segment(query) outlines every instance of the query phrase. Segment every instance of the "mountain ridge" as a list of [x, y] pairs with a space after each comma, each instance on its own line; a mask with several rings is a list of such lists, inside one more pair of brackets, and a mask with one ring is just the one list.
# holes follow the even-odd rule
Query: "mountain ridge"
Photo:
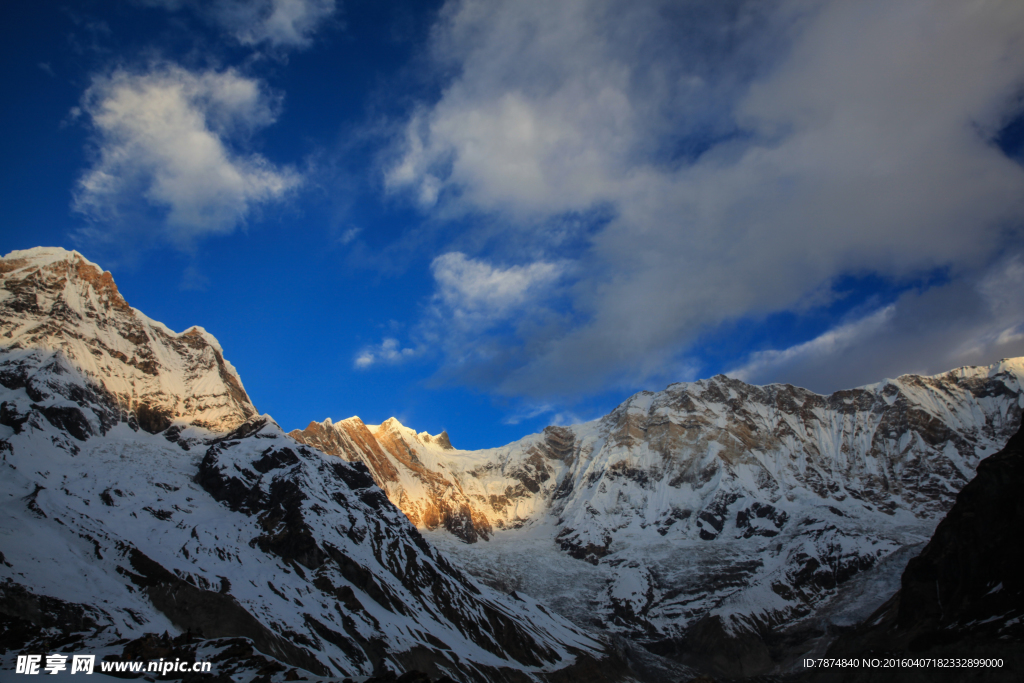
[[[852, 579], [879, 566], [894, 571], [884, 560], [901, 548], [926, 541], [982, 458], [998, 450], [1020, 422], [1024, 359], [1008, 359], [988, 366], [959, 368], [932, 376], [908, 375], [826, 395], [783, 384], [756, 387], [723, 375], [633, 395], [601, 419], [579, 425], [549, 428], [502, 447], [477, 451], [441, 450], [417, 438], [414, 429], [388, 430], [389, 444], [375, 450], [372, 463], [344, 433], [358, 425], [346, 419], [329, 425], [346, 448], [324, 450], [368, 465], [392, 501], [439, 546], [458, 558], [472, 573], [496, 586], [525, 592], [556, 606], [577, 623], [640, 639], [656, 652], [699, 665], [733, 640], [749, 640], [717, 673], [732, 676], [763, 672], [774, 666], [769, 642], [773, 633], [819, 618], [844, 592]], [[564, 576], [585, 575], [596, 588], [580, 587], [574, 592], [537, 577], [542, 570]], [[302, 442], [310, 429], [327, 430], [316, 422], [291, 434]], [[536, 562], [518, 556], [517, 544], [530, 546]], [[438, 517], [423, 516], [429, 507], [441, 511]], [[596, 571], [572, 566], [581, 559]]]

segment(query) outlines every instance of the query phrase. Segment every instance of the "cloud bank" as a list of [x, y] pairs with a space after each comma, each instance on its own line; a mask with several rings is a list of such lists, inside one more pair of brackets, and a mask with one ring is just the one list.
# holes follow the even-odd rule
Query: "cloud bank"
[[78, 181], [72, 207], [92, 220], [91, 237], [148, 227], [136, 219], [150, 210], [160, 213], [163, 237], [183, 247], [206, 235], [232, 232], [255, 207], [280, 199], [301, 182], [295, 170], [275, 166], [260, 155], [241, 151], [252, 134], [274, 122], [278, 103], [258, 80], [243, 76], [235, 70], [193, 72], [169, 63], [138, 72], [120, 69], [95, 78], [82, 98], [81, 111], [92, 131], [95, 148], [93, 162]]
[[972, 276], [922, 291], [908, 291], [893, 303], [842, 324], [813, 339], [786, 349], [761, 351], [754, 354], [742, 365], [725, 373], [753, 384], [782, 381], [828, 392], [903, 374], [931, 374], [966, 365], [987, 364], [1002, 358], [1022, 355], [1024, 348], [1024, 266], [1019, 255], [1002, 261], [979, 276]]
[[[544, 298], [565, 297], [556, 324], [532, 324], [535, 311], [522, 308], [500, 335], [472, 328], [461, 342], [445, 341], [446, 374], [500, 393], [533, 397], [578, 394], [617, 383], [634, 386], [671, 377], [690, 362], [695, 341], [726, 323], [805, 308], [843, 276], [872, 274], [892, 283], [910, 283], [940, 269], [952, 279], [941, 291], [908, 294], [895, 305], [780, 356], [751, 358], [746, 374], [771, 379], [770, 368], [792, 367], [797, 358], [834, 357], [855, 340], [878, 341], [885, 330], [911, 331], [897, 312], [922, 309], [930, 298], [981, 297], [977, 289], [998, 256], [1019, 249], [1024, 206], [1024, 170], [993, 143], [1001, 128], [1024, 111], [1024, 4], [1010, 1], [904, 0], [795, 0], [770, 5], [748, 2], [488, 2], [447, 2], [434, 29], [430, 52], [436, 72], [450, 75], [438, 100], [423, 104], [408, 118], [385, 174], [386, 185], [439, 217], [472, 216], [498, 236], [492, 260], [517, 254], [520, 272], [566, 259], [536, 235], [536, 225], [607, 206], [610, 219], [592, 227], [566, 276], [544, 281]], [[989, 353], [1015, 335], [990, 337], [1003, 320], [984, 305], [971, 326]], [[954, 356], [955, 335], [946, 334], [927, 362], [940, 363]], [[444, 270], [435, 268], [436, 302], [453, 292]], [[493, 303], [495, 314], [510, 318], [499, 296]], [[490, 349], [486, 354], [465, 354], [473, 343]], [[1006, 294], [1019, 313], [1020, 290]], [[487, 317], [482, 305], [472, 315]]]

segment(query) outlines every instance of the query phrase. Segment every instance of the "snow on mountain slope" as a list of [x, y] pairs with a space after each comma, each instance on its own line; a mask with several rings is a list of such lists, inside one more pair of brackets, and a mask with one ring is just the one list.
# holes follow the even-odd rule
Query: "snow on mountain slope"
[[[47, 364], [57, 351], [115, 398], [118, 408], [149, 432], [163, 431], [174, 421], [182, 421], [215, 430], [229, 431], [257, 414], [234, 368], [226, 361], [218, 341], [198, 326], [177, 334], [126, 304], [109, 274], [77, 253], [58, 248], [38, 248], [12, 252], [0, 260], [0, 338], [7, 349], [22, 349], [29, 353], [17, 357], [18, 372], [31, 373]], [[1, 367], [0, 372], [14, 372]]]
[[[374, 483], [366, 468], [294, 442], [267, 416], [242, 416], [252, 406], [230, 391], [241, 386], [213, 338], [200, 331], [175, 336], [126, 306], [108, 276], [72, 251], [32, 250], [4, 258], [3, 302], [0, 345], [0, 627], [9, 660], [20, 650], [59, 647], [62, 652], [106, 652], [146, 633], [190, 633], [206, 639], [244, 638], [264, 655], [319, 676], [353, 676], [414, 669], [467, 681], [572, 680], [574, 671], [590, 668], [597, 680], [623, 680], [622, 669], [610, 664], [602, 644], [526, 596], [508, 596], [476, 583], [430, 546]], [[171, 423], [161, 431], [154, 415]], [[137, 370], [151, 360], [154, 372]]]
[[[427, 536], [490, 584], [529, 593], [583, 624], [599, 626], [641, 638], [655, 651], [685, 659], [709, 656], [727, 640], [748, 639], [740, 654], [728, 658], [744, 666], [718, 669], [724, 675], [744, 675], [771, 667], [772, 655], [764, 641], [766, 634], [810, 619], [842, 595], [851, 578], [880, 565], [889, 574], [899, 567], [881, 561], [899, 549], [925, 541], [981, 459], [1002, 447], [1021, 421], [1023, 359], [1010, 359], [989, 367], [963, 368], [933, 377], [907, 376], [825, 396], [787, 385], [753, 386], [722, 376], [635, 395], [599, 421], [568, 427], [553, 427], [504, 447], [474, 452], [440, 449], [409, 429], [401, 433], [401, 448], [362, 448], [369, 440], [348, 439], [346, 448], [323, 447], [350, 460], [364, 460], [395, 503], [424, 529], [452, 528], [417, 516], [423, 508], [457, 500], [462, 526], [454, 525], [460, 541], [488, 540], [467, 545], [439, 532]], [[343, 441], [353, 419], [292, 433], [301, 441], [313, 430], [334, 431]], [[843, 619], [854, 619], [878, 605], [845, 606]]]

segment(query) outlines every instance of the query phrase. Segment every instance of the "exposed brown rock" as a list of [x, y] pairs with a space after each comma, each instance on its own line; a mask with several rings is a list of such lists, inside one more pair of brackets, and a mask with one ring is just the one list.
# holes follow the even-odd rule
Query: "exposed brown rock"
[[[394, 504], [398, 506], [413, 524], [429, 529], [444, 528], [468, 543], [488, 538], [493, 530], [488, 518], [463, 492], [457, 482], [424, 466], [416, 452], [417, 444], [407, 442], [396, 420], [388, 419], [372, 433], [357, 416], [337, 423], [328, 420], [322, 423], [312, 422], [303, 430], [295, 430], [288, 434], [298, 441], [315, 447], [326, 453], [365, 463], [377, 484]], [[401, 485], [399, 468], [420, 482], [427, 492], [426, 496], [410, 496]], [[453, 450], [446, 431], [438, 435], [420, 434], [415, 437], [423, 443], [436, 445], [445, 450]]]

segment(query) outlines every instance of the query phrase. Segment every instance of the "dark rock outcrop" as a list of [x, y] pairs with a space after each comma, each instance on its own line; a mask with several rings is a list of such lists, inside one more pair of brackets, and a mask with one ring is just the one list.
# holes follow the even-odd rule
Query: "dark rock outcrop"
[[129, 568], [119, 567], [120, 571], [135, 585], [141, 588], [153, 604], [184, 632], [201, 634], [207, 638], [240, 637], [249, 639], [257, 649], [292, 665], [322, 676], [330, 675], [330, 671], [308, 651], [272, 632], [250, 613], [230, 594], [201, 589], [186, 582], [135, 548], [125, 548]]

